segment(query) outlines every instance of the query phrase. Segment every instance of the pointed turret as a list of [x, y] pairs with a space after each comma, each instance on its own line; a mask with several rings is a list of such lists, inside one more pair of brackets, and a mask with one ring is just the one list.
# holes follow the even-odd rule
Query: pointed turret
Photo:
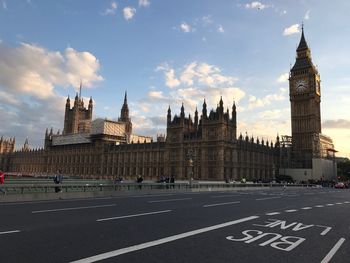
[[131, 120], [129, 116], [129, 110], [127, 100], [127, 93], [125, 90], [124, 100], [123, 107], [122, 105], [120, 117], [118, 120], [127, 124], [126, 127], [126, 133], [129, 137], [132, 133], [132, 125]]
[[185, 116], [184, 107], [184, 106], [182, 102], [180, 117], [181, 117], [183, 120]]
[[308, 46], [304, 36], [304, 32], [303, 25], [302, 26], [302, 33], [300, 41], [298, 46], [297, 51], [301, 51], [309, 49], [308, 48]]
[[169, 125], [171, 122], [171, 111], [170, 104], [167, 112], [167, 124]]
[[195, 118], [194, 118], [196, 130], [198, 127], [198, 122], [199, 120], [198, 115], [198, 111], [196, 106], [195, 114]]
[[202, 118], [205, 119], [207, 118], [207, 106], [205, 98], [204, 101], [202, 111]]

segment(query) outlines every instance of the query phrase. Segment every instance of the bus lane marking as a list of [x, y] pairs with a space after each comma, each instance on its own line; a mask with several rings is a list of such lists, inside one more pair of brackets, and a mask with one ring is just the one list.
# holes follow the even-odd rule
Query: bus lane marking
[[323, 236], [327, 234], [332, 228], [333, 227], [324, 226], [320, 225], [316, 225], [316, 226], [321, 228], [325, 228], [325, 230], [321, 232], [320, 236], [321, 235], [323, 235]]
[[203, 228], [194, 230], [187, 232], [167, 237], [152, 241], [135, 245], [128, 247], [104, 253], [89, 257], [74, 261], [70, 263], [90, 263], [118, 256], [124, 254], [156, 246], [166, 243], [172, 242], [177, 240], [204, 233], [222, 228], [234, 225], [253, 220], [259, 218], [259, 216], [251, 216], [219, 224]]

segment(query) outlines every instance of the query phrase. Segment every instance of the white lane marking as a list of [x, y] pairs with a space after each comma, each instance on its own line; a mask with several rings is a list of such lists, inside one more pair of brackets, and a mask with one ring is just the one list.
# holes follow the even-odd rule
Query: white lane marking
[[313, 208], [311, 207], [304, 207], [300, 209], [306, 210], [309, 210]]
[[339, 202], [335, 204], [340, 205], [343, 203]]
[[179, 201], [190, 200], [193, 198], [183, 198], [179, 199], [174, 199], [158, 200], [148, 201], [149, 203], [153, 203], [166, 202]]
[[151, 247], [156, 246], [174, 241], [188, 237], [211, 231], [229, 226], [245, 222], [259, 218], [259, 216], [252, 216], [244, 218], [220, 224], [191, 231], [175, 235], [144, 243], [124, 248], [104, 253], [75, 261], [70, 263], [90, 263], [110, 258], [118, 256], [124, 254]]
[[325, 226], [319, 225], [315, 225], [318, 227], [324, 228], [326, 229], [322, 232], [321, 233], [320, 235], [324, 235], [323, 236], [327, 234], [332, 228], [332, 227]]
[[314, 207], [320, 208], [324, 207], [324, 205], [317, 205], [315, 206]]
[[344, 203], [348, 204], [349, 203], [350, 203], [349, 201], [345, 201]]
[[282, 214], [279, 212], [270, 212], [272, 213], [267, 213], [264, 215], [269, 215], [267, 216]]
[[220, 203], [214, 204], [203, 205], [204, 208], [208, 207], [219, 206], [223, 205], [236, 204], [241, 202], [239, 201], [235, 201], [233, 202]]
[[237, 197], [240, 195], [221, 195], [219, 196], [211, 196], [211, 198], [218, 198], [231, 197]]
[[123, 219], [124, 218], [136, 217], [148, 215], [151, 215], [170, 212], [173, 210], [164, 210], [162, 211], [158, 211], [145, 213], [129, 215], [114, 217], [99, 219], [95, 220], [98, 222], [106, 221], [111, 220]]
[[115, 198], [119, 198], [117, 197], [97, 197], [95, 198], [80, 198], [66, 199], [52, 200], [34, 201], [16, 202], [4, 203], [0, 204], [0, 206], [4, 206], [19, 205], [35, 204], [48, 203], [55, 203], [60, 202], [58, 203], [65, 202], [84, 201], [101, 200], [105, 200]]
[[315, 193], [305, 193], [305, 195], [315, 195]]
[[89, 209], [96, 208], [109, 207], [117, 205], [115, 204], [110, 204], [108, 205], [101, 205], [93, 206], [77, 207], [66, 208], [56, 209], [44, 210], [32, 211], [33, 215], [35, 213], [41, 213], [52, 212], [67, 211], [74, 210]]
[[273, 199], [277, 199], [282, 198], [280, 196], [278, 197], [269, 197], [256, 199], [254, 200], [258, 201], [266, 200]]
[[322, 263], [328, 263], [335, 254], [337, 251], [341, 246], [344, 243], [345, 239], [346, 238], [340, 238], [336, 244], [334, 246], [329, 252], [326, 256], [321, 262]]
[[157, 197], [168, 196], [172, 196], [175, 194], [166, 194], [158, 195], [154, 195], [148, 194], [150, 195], [143, 195], [131, 196], [129, 197], [135, 198], [150, 197]]
[[290, 213], [292, 212], [296, 212], [298, 210], [292, 209], [288, 210], [285, 210], [285, 212]]
[[334, 204], [326, 204], [326, 206], [334, 206]]
[[8, 234], [22, 232], [19, 230], [11, 230], [13, 231], [8, 231], [0, 232], [0, 235], [4, 234]]

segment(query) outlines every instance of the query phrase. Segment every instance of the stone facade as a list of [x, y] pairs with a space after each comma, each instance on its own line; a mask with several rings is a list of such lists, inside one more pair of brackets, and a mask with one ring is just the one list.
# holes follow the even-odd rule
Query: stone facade
[[[204, 101], [201, 118], [196, 110], [194, 120], [190, 116], [186, 118], [183, 104], [179, 115], [172, 118], [170, 107], [167, 116], [167, 136], [159, 136], [155, 142], [149, 137], [132, 134], [132, 126], [125, 94], [124, 103], [121, 112], [121, 117], [118, 122], [103, 120], [93, 121], [90, 131], [80, 130], [69, 134], [67, 128], [63, 134], [54, 134], [52, 130], [45, 132], [45, 141], [43, 149], [28, 149], [28, 140], [20, 151], [4, 153], [0, 158], [0, 168], [9, 172], [38, 175], [43, 174], [53, 174], [59, 169], [66, 175], [88, 178], [122, 178], [126, 180], [134, 180], [137, 175], [141, 175], [147, 180], [157, 180], [162, 176], [169, 177], [173, 175], [177, 179], [187, 179], [191, 177], [198, 180], [239, 180], [243, 178], [250, 180], [257, 179], [266, 180], [274, 178], [277, 167], [275, 166], [276, 150], [279, 146], [278, 140], [275, 145], [271, 143], [257, 140], [241, 135], [237, 138], [236, 104], [233, 104], [231, 114], [224, 110], [222, 98], [217, 109], [207, 114], [206, 104]], [[65, 127], [71, 127], [75, 120], [65, 116]]]

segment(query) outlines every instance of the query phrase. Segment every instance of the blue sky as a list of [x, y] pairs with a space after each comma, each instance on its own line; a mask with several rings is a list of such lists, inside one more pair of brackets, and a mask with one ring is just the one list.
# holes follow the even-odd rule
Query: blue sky
[[0, 0], [0, 121], [5, 124], [0, 126], [0, 134], [6, 137], [16, 136], [17, 147], [21, 147], [26, 137], [34, 148], [43, 146], [43, 137], [46, 127], [63, 130], [64, 101], [68, 94], [73, 97], [79, 86], [80, 79], [84, 80], [83, 96], [87, 98], [92, 96], [94, 100], [94, 118], [101, 117], [116, 119], [119, 115], [125, 89], [128, 93], [129, 106], [136, 134], [154, 135], [164, 133], [166, 112], [170, 103], [173, 114], [178, 113], [183, 101], [186, 113], [193, 115], [196, 105], [200, 111], [205, 96], [210, 108], [214, 108], [222, 95], [226, 106], [230, 108], [234, 99], [238, 103], [238, 132], [270, 139], [278, 134], [290, 134], [290, 108], [286, 76], [295, 58], [295, 50], [300, 38], [300, 23], [304, 21], [305, 35], [312, 52], [313, 60], [318, 67], [321, 77], [323, 133], [332, 137], [341, 155], [350, 157], [350, 122], [349, 113], [350, 56], [349, 41], [350, 31], [348, 13], [350, 1], [318, 1], [296, 0], [291, 1], [181, 0], [135, 0], [97, 1], [73, 0], [62, 1], [28, 0]]

